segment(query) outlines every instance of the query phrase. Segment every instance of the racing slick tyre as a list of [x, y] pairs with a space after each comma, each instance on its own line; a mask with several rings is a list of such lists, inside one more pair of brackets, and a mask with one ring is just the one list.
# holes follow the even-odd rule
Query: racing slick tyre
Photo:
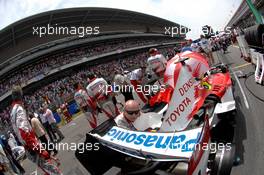
[[262, 40], [262, 36], [264, 33], [264, 24], [259, 24], [255, 25], [245, 29], [245, 38], [249, 45], [260, 47], [262, 47], [264, 44]]
[[213, 175], [228, 175], [232, 172], [231, 171], [233, 164], [235, 156], [235, 145], [233, 144], [229, 144], [231, 145], [225, 145], [222, 149], [218, 149], [215, 155], [215, 157], [211, 173]]

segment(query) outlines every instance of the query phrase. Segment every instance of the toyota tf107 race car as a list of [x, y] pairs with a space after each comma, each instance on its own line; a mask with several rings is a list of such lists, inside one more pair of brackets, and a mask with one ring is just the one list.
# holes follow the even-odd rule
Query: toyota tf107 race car
[[100, 150], [94, 151], [76, 152], [76, 157], [91, 174], [102, 174], [107, 173], [113, 174], [113, 169], [122, 174], [175, 174], [179, 175], [183, 174], [190, 175], [219, 174], [226, 175], [230, 174], [233, 163], [235, 151], [235, 147], [233, 143], [234, 133], [233, 124], [236, 107], [232, 89], [232, 81], [227, 66], [220, 64], [213, 67], [209, 68], [205, 57], [198, 53], [188, 51], [177, 55], [168, 62], [164, 76], [164, 82], [166, 89], [157, 93], [150, 99], [148, 104], [142, 109], [143, 113], [133, 124], [137, 130], [135, 131], [119, 127], [115, 124], [114, 120], [109, 119], [86, 135], [86, 142], [91, 143], [100, 143]]

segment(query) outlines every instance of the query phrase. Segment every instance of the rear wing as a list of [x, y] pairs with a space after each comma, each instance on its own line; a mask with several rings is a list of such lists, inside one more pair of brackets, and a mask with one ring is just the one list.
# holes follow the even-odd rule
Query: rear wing
[[94, 137], [102, 144], [112, 149], [130, 156], [135, 157], [141, 159], [148, 159], [158, 161], [188, 161], [192, 155], [193, 150], [199, 139], [203, 128], [197, 128], [192, 130], [174, 133], [169, 133], [147, 132], [133, 131], [118, 127], [114, 125], [110, 130], [108, 127], [107, 131], [97, 133], [93, 131], [90, 135]]

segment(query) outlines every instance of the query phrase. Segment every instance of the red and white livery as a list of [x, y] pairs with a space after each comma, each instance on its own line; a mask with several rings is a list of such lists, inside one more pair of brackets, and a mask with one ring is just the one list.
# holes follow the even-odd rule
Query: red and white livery
[[88, 95], [92, 98], [91, 99], [96, 101], [98, 105], [108, 118], [112, 118], [116, 117], [119, 113], [118, 109], [114, 103], [113, 102], [112, 98], [113, 94], [111, 90], [111, 86], [109, 86], [107, 82], [102, 78], [95, 78], [91, 80], [88, 86], [86, 87]]

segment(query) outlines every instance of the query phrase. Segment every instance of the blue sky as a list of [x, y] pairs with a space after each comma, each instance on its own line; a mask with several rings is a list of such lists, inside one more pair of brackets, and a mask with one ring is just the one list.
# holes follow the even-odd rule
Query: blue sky
[[194, 39], [198, 37], [201, 31], [201, 27], [206, 24], [211, 25], [215, 29], [220, 30], [224, 27], [235, 12], [242, 0], [0, 0], [0, 29], [2, 29], [10, 24], [15, 22], [23, 18], [46, 11], [65, 8], [78, 7], [106, 7], [124, 9], [140, 12], [164, 18], [191, 28], [192, 31], [186, 37]]

